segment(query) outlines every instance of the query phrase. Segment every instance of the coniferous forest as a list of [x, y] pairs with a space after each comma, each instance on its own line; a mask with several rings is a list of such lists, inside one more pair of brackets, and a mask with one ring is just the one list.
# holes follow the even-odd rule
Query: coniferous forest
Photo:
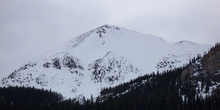
[[63, 100], [63, 96], [57, 93], [41, 89], [41, 90], [33, 88], [17, 87], [0, 88], [0, 106], [1, 110], [64, 110], [220, 110], [220, 94], [219, 90], [215, 91], [211, 96], [207, 96], [203, 97], [197, 93], [195, 88], [192, 84], [190, 80], [181, 81], [181, 74], [184, 68], [180, 68], [162, 73], [151, 73], [153, 74], [143, 76], [129, 82], [120, 85], [113, 88], [104, 88], [101, 92], [101, 96], [96, 99], [91, 96], [90, 100], [83, 98], [81, 101], [74, 99]]

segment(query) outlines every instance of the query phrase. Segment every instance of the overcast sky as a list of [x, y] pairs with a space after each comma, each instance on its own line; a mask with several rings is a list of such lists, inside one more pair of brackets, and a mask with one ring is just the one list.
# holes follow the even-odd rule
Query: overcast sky
[[158, 36], [169, 42], [175, 42], [185, 40], [214, 45], [215, 43], [220, 41], [220, 0], [107, 0], [34, 0], [0, 0], [0, 70], [1, 74], [8, 74], [8, 72], [18, 68], [13, 68], [20, 66], [29, 59], [25, 58], [40, 51], [52, 48], [68, 40], [88, 31], [104, 24], [108, 24], [122, 27], [144, 33]]

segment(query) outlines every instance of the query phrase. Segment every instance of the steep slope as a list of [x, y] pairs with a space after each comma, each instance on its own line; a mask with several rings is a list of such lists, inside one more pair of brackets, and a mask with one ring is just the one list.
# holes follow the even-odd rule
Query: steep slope
[[[204, 110], [211, 109], [215, 110], [220, 109], [219, 103], [220, 101], [220, 92], [219, 83], [217, 83], [217, 80], [215, 82], [211, 80], [211, 82], [207, 81], [208, 77], [205, 75], [200, 75], [198, 78], [192, 75], [184, 80], [181, 80], [181, 73], [188, 69], [185, 67], [181, 67], [183, 68], [178, 68], [171, 71], [167, 71], [160, 74], [152, 74], [139, 77], [129, 82], [116, 86], [117, 87], [106, 88], [101, 91], [101, 95], [97, 99], [102, 103], [96, 105], [100, 107], [111, 107], [111, 109], [128, 110], [126, 109], [139, 110], [153, 109], [156, 110], [179, 110], [177, 109], [188, 110], [192, 109], [194, 110], [198, 109], [199, 110]], [[206, 71], [197, 71], [197, 74], [202, 74]], [[200, 79], [204, 78], [204, 84], [201, 84]], [[199, 60], [202, 57], [197, 57], [199, 58], [195, 60]], [[200, 83], [196, 84], [198, 80]], [[102, 104], [105, 106], [100, 106]], [[196, 70], [199, 68], [195, 68]], [[201, 70], [200, 66], [199, 67]]]
[[220, 73], [219, 69], [220, 71], [220, 44], [217, 43], [216, 46], [211, 49], [208, 54], [204, 56], [202, 60], [202, 64], [207, 71], [208, 71], [210, 75], [215, 75], [216, 73]]
[[116, 86], [117, 87], [106, 88], [101, 91], [101, 95], [97, 98], [104, 102], [113, 102], [113, 104], [111, 103], [112, 108], [117, 108], [122, 107], [119, 109], [124, 109], [124, 106], [119, 105], [128, 104], [125, 106], [129, 106], [129, 108], [144, 109], [151, 108], [159, 109], [169, 109], [167, 110], [173, 109], [175, 110], [179, 108], [184, 109], [215, 109], [219, 108], [220, 90], [220, 68], [219, 64], [220, 56], [220, 45], [218, 42], [208, 53], [203, 56], [199, 55], [191, 59], [189, 63], [186, 64], [186, 66], [175, 69], [171, 71], [167, 71], [160, 74], [152, 74], [139, 77], [129, 82]]
[[215, 47], [211, 48], [211, 50], [203, 57], [199, 56], [196, 58], [192, 59], [191, 64], [183, 71], [181, 75], [181, 81], [190, 80], [194, 87], [195, 89], [196, 87], [197, 92], [205, 97], [207, 94], [211, 94], [217, 90], [220, 90], [220, 52], [220, 45], [216, 43]]
[[115, 86], [122, 83], [146, 74], [148, 74], [154, 71], [163, 71], [176, 68], [188, 62], [190, 58], [194, 57], [198, 54], [201, 54], [210, 48], [210, 45], [199, 44], [185, 41], [174, 43], [167, 42], [159, 37], [140, 33], [126, 29], [108, 25], [104, 25], [99, 27], [77, 37], [64, 44], [66, 45], [52, 54], [49, 53], [44, 56], [29, 62], [20, 68], [11, 73], [9, 76], [2, 79], [2, 86], [34, 86], [37, 88], [52, 89], [53, 91], [57, 91], [61, 93], [66, 97], [79, 97], [84, 96], [89, 98], [92, 94], [95, 98], [99, 93], [103, 87]]

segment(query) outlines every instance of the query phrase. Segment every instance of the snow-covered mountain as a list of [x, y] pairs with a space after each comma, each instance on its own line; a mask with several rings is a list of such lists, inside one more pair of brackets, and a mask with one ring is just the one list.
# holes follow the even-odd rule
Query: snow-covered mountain
[[191, 58], [204, 53], [212, 46], [203, 44], [199, 44], [186, 41], [182, 41], [175, 43], [168, 42], [159, 37], [146, 34], [142, 34], [131, 30], [109, 25], [103, 25], [77, 37], [69, 41], [61, 49], [57, 49], [56, 52], [47, 53], [42, 57], [32, 60], [6, 77], [2, 79], [1, 86], [28, 86], [38, 88], [50, 89], [61, 93], [66, 97], [78, 97], [82, 96], [89, 97], [92, 95], [95, 97], [99, 95], [99, 93], [103, 87], [115, 86], [124, 82], [126, 82], [143, 75], [158, 71], [164, 71], [179, 67], [187, 63]]

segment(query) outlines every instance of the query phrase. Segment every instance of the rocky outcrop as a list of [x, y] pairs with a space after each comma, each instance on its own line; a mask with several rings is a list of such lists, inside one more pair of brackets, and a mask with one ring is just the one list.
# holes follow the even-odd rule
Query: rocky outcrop
[[194, 73], [194, 67], [195, 66], [191, 65], [185, 69], [182, 73], [181, 75], [181, 79], [182, 81], [185, 80], [186, 76]]
[[112, 53], [114, 52], [107, 52], [105, 56], [102, 58], [95, 60], [93, 63], [89, 64], [88, 70], [92, 72], [91, 78], [95, 83], [104, 82], [109, 84], [113, 84], [116, 82], [121, 81], [125, 79], [127, 75], [140, 75], [140, 73], [139, 69], [130, 63], [129, 62], [127, 59], [122, 56], [117, 56], [119, 55]]
[[211, 48], [209, 52], [202, 57], [198, 56], [197, 58], [193, 58], [190, 62], [186, 69], [182, 71], [181, 78], [182, 82], [187, 85], [188, 84], [190, 83], [192, 85], [191, 88], [196, 90], [197, 92], [197, 94], [199, 94], [202, 96], [209, 95], [216, 92], [216, 91], [220, 91], [220, 45], [216, 43], [215, 47]]
[[182, 72], [181, 76], [181, 80], [185, 80], [185, 79], [187, 75], [194, 76], [192, 75], [197, 76], [194, 74], [201, 74], [201, 72], [205, 73], [209, 76], [211, 77], [216, 76], [218, 75], [216, 74], [220, 74], [220, 45], [218, 44], [216, 44], [215, 47], [211, 48], [211, 50], [205, 55], [201, 58], [193, 58], [193, 60], [192, 60], [190, 65]]
[[202, 64], [206, 70], [207, 70], [209, 74], [213, 76], [214, 75], [217, 73], [219, 73], [220, 67], [220, 44], [216, 44], [216, 46], [210, 50], [208, 54], [205, 55], [202, 59]]

